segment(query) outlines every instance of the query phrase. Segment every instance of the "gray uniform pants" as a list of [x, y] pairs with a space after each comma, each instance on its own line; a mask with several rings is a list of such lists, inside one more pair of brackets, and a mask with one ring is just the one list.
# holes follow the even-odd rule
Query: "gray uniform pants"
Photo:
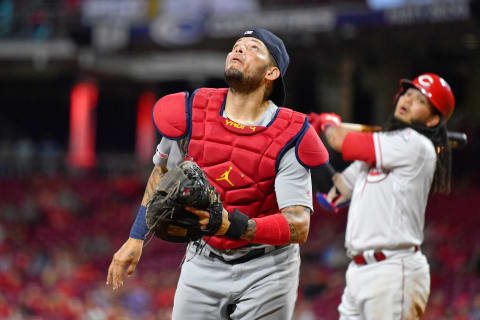
[[209, 250], [205, 250], [200, 253], [195, 254], [195, 248], [191, 243], [187, 249], [186, 259], [182, 267], [175, 295], [172, 320], [203, 319], [263, 319], [280, 320], [292, 318], [297, 295], [300, 261], [298, 244], [292, 244], [275, 250], [247, 262], [235, 264], [228, 264], [210, 255]]

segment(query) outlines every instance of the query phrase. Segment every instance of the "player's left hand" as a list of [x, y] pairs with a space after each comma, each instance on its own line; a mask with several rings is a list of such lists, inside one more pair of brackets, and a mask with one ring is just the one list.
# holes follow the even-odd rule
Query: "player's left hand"
[[[185, 207], [185, 209], [199, 217], [199, 223], [201, 227], [202, 230], [204, 230], [208, 224], [210, 219], [210, 215], [208, 211], [194, 208], [192, 207]], [[216, 234], [217, 235], [223, 235], [226, 233], [230, 226], [230, 222], [228, 216], [228, 211], [224, 208], [223, 207], [222, 216], [222, 223], [219, 229]]]
[[308, 115], [309, 121], [310, 123], [319, 134], [325, 131], [327, 127], [332, 125], [339, 126], [341, 125], [341, 117], [335, 113], [320, 113], [320, 114], [312, 112]]

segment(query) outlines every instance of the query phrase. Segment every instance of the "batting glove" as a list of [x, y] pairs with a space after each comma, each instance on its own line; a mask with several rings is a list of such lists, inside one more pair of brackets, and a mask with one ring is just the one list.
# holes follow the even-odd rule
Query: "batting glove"
[[339, 126], [341, 125], [341, 120], [340, 116], [334, 113], [320, 113], [322, 114], [315, 113], [311, 113], [308, 115], [310, 124], [312, 125], [317, 132], [318, 133], [324, 132], [328, 127], [332, 125]]
[[334, 186], [327, 194], [319, 192], [316, 193], [316, 198], [319, 205], [326, 210], [330, 212], [338, 213], [340, 209], [349, 205], [350, 199], [337, 192], [337, 190]]

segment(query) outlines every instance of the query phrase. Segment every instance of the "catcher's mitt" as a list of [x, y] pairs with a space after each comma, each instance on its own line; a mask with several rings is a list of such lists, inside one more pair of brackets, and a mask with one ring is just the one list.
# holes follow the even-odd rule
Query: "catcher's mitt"
[[[191, 161], [184, 161], [174, 169], [166, 173], [162, 178], [147, 205], [146, 216], [146, 223], [150, 231], [156, 236], [164, 240], [171, 242], [186, 242], [196, 240], [200, 238], [204, 235], [214, 236], [221, 226], [223, 206], [219, 196], [214, 187], [210, 184], [201, 168], [195, 163]], [[210, 213], [209, 223], [204, 231], [200, 228], [198, 216], [184, 209], [187, 205], [188, 206], [204, 210]]]

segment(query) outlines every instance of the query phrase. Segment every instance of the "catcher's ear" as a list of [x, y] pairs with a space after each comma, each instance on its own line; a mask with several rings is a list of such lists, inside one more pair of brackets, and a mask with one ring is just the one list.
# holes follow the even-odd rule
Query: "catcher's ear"
[[187, 132], [187, 124], [186, 105], [188, 101], [189, 92], [179, 92], [181, 93], [170, 94], [163, 97], [157, 101], [153, 108], [152, 115], [154, 126], [161, 135], [171, 139], [180, 139], [184, 137]]

